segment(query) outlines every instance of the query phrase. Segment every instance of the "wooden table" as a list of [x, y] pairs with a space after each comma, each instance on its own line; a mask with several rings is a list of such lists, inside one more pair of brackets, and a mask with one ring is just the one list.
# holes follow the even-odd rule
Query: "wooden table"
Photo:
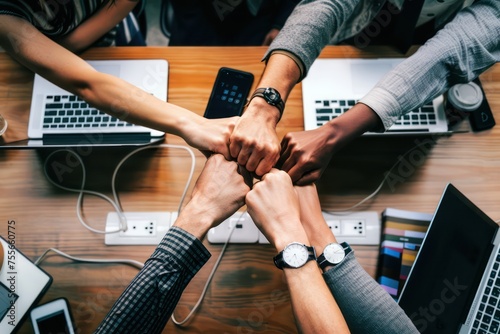
[[[496, 221], [500, 218], [500, 125], [481, 133], [457, 133], [447, 137], [427, 137], [433, 145], [415, 146], [425, 138], [359, 138], [336, 155], [319, 183], [322, 205], [325, 210], [347, 208], [373, 192], [394, 162], [409, 149], [422, 158], [405, 170], [394, 170], [402, 179], [382, 188], [381, 192], [358, 210], [374, 210], [380, 212], [387, 207], [433, 213], [446, 183], [451, 182]], [[43, 174], [43, 164], [48, 152], [29, 150], [1, 150], [0, 155], [0, 234], [7, 236], [7, 221], [16, 220], [16, 243], [19, 249], [34, 260], [50, 247], [55, 247], [74, 256], [101, 258], [129, 258], [144, 262], [155, 246], [106, 246], [102, 235], [90, 232], [78, 223], [75, 211], [77, 195], [57, 189], [48, 183]], [[214, 278], [201, 307], [186, 329], [181, 329], [169, 322], [164, 332], [173, 333], [236, 333], [268, 332], [294, 333], [295, 328], [287, 291], [281, 272], [270, 261], [275, 252], [269, 245], [230, 245]], [[216, 73], [222, 65], [253, 72], [257, 83], [265, 65], [260, 60], [266, 48], [197, 48], [152, 47], [148, 48], [107, 48], [90, 50], [83, 55], [86, 59], [165, 58], [170, 66], [168, 100], [200, 114], [204, 111]], [[42, 302], [63, 296], [69, 298], [79, 333], [90, 333], [98, 325], [117, 298], [138, 271], [133, 267], [115, 264], [79, 264], [54, 256], [42, 262], [42, 268], [52, 275], [54, 281]], [[121, 203], [126, 211], [175, 211], [185, 182], [190, 160], [186, 153], [167, 149], [151, 149], [138, 154], [125, 165], [117, 180]], [[4, 54], [0, 54], [0, 112], [10, 123], [9, 131], [22, 130], [28, 115], [33, 74], [16, 63]], [[110, 194], [110, 180], [114, 166], [130, 149], [94, 149], [83, 158], [89, 174], [86, 188]], [[177, 318], [184, 318], [196, 301], [222, 246], [205, 243], [213, 256], [188, 286], [176, 311]], [[289, 131], [303, 130], [301, 87], [299, 83], [290, 95], [284, 116], [277, 129], [280, 137]], [[480, 77], [494, 114], [500, 121], [500, 65], [496, 65]], [[85, 196], [84, 214], [88, 224], [103, 230], [107, 213], [113, 210], [106, 202], [91, 196]], [[401, 56], [385, 47], [361, 51], [351, 47], [332, 47], [325, 48], [320, 57], [356, 57]], [[354, 246], [356, 256], [365, 269], [373, 276], [376, 270], [378, 246]], [[80, 184], [81, 170], [74, 165], [63, 178], [65, 185], [76, 187]], [[200, 172], [204, 163], [204, 157], [197, 151], [196, 174]], [[180, 138], [167, 134], [166, 143], [183, 144]], [[19, 332], [31, 333], [30, 323], [26, 321]]]

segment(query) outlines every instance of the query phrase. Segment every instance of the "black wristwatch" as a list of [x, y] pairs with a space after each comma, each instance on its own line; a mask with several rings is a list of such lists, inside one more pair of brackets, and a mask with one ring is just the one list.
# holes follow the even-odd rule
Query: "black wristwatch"
[[281, 269], [286, 268], [299, 268], [306, 264], [307, 262], [312, 260], [316, 260], [316, 255], [314, 247], [305, 245], [297, 242], [292, 242], [285, 247], [284, 250], [274, 257], [274, 262], [277, 268]]
[[324, 249], [323, 253], [317, 259], [318, 264], [323, 271], [327, 266], [335, 266], [341, 263], [345, 258], [352, 250], [348, 243], [344, 242], [340, 244], [336, 243], [331, 243], [327, 245]]
[[251, 100], [255, 97], [260, 97], [262, 98], [269, 104], [276, 107], [279, 111], [280, 114], [279, 119], [281, 119], [284, 110], [285, 104], [281, 97], [280, 93], [275, 89], [271, 87], [266, 87], [268, 88], [257, 88], [252, 95], [250, 99]]

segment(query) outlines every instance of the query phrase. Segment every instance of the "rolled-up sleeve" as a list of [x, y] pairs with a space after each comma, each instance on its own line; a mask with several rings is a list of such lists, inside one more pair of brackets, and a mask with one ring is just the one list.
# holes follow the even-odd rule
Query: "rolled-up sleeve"
[[291, 53], [301, 61], [304, 69], [303, 76], [300, 80], [306, 75], [308, 70], [323, 48], [331, 41], [334, 36], [353, 13], [360, 0], [329, 1], [325, 0], [302, 0], [295, 8], [278, 35], [273, 41], [263, 59], [267, 59], [272, 52], [278, 50], [283, 50]]
[[381, 119], [387, 130], [400, 116], [425, 104], [444, 92], [454, 84], [469, 82], [500, 60], [500, 0], [481, 0], [470, 6], [460, 11], [457, 16], [424, 45], [412, 56], [401, 63], [383, 78], [376, 85], [360, 102], [367, 105], [375, 111]]

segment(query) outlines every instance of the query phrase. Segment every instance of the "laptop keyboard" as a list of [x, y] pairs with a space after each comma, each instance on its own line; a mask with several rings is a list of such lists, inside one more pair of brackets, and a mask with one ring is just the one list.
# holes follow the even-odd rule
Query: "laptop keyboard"
[[[323, 126], [322, 125], [346, 112], [356, 104], [358, 100], [316, 100], [315, 102], [317, 126]], [[431, 125], [436, 125], [437, 116], [432, 104], [429, 104], [417, 109], [406, 114], [399, 119], [395, 124], [399, 130], [406, 128], [411, 129], [418, 127], [420, 128]]]
[[474, 321], [471, 333], [474, 334], [498, 333], [500, 328], [500, 303], [499, 304], [500, 296], [500, 249], [494, 264], [483, 295], [481, 301], [478, 312]]
[[45, 109], [43, 121], [43, 129], [58, 129], [81, 128], [101, 128], [130, 127], [134, 126], [133, 124], [120, 120], [92, 107], [87, 103], [75, 95], [52, 95], [46, 97]]

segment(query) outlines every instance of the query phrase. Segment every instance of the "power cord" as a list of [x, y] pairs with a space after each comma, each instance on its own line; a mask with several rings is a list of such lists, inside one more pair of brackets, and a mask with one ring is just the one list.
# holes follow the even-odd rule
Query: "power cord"
[[347, 214], [354, 209], [360, 206], [377, 195], [380, 191], [386, 181], [387, 181], [389, 174], [390, 176], [393, 170], [402, 160], [406, 156], [418, 147], [426, 143], [422, 142], [408, 150], [402, 155], [398, 157], [396, 161], [385, 175], [378, 187], [369, 195], [354, 205], [345, 209], [339, 210], [333, 210], [325, 211], [323, 212], [339, 214], [343, 213]]
[[[206, 282], [204, 287], [198, 300], [192, 309], [189, 313], [184, 320], [180, 321], [176, 320], [174, 313], [175, 313], [175, 308], [173, 311], [171, 317], [172, 320], [175, 325], [180, 326], [184, 325], [189, 320], [199, 307], [201, 304], [218, 267], [221, 261], [227, 247], [229, 243], [231, 237], [235, 229], [237, 224], [235, 223], [231, 228], [228, 236], [224, 244], [220, 254], [213, 267]], [[241, 218], [246, 212], [242, 212], [239, 218]], [[240, 219], [236, 220], [239, 221]]]
[[143, 263], [134, 260], [128, 259], [103, 259], [81, 258], [72, 256], [61, 251], [55, 248], [49, 248], [33, 263], [38, 266], [45, 258], [50, 251], [54, 252], [61, 256], [69, 259], [76, 262], [91, 263], [121, 263], [133, 266], [139, 269], [142, 269], [144, 265]]
[[[127, 220], [123, 212], [116, 190], [115, 183], [118, 172], [122, 165], [133, 155], [139, 152], [147, 149], [160, 147], [165, 148], [170, 148], [186, 150], [191, 155], [191, 164], [190, 173], [185, 187], [179, 203], [178, 212], [180, 212], [185, 198], [193, 177], [195, 166], [195, 162], [196, 158], [192, 149], [186, 146], [165, 144], [160, 145], [140, 147], [127, 155], [119, 162], [114, 171], [112, 178], [111, 184], [114, 200], [101, 193], [84, 189], [86, 180], [86, 170], [83, 161], [80, 156], [73, 151], [68, 149], [62, 149], [52, 152], [46, 159], [44, 163], [44, 172], [45, 176], [50, 183], [59, 188], [65, 190], [79, 193], [79, 194], [76, 206], [77, 217], [80, 223], [86, 228], [93, 232], [101, 234], [116, 233], [127, 230]], [[108, 231], [99, 230], [91, 227], [84, 220], [81, 212], [83, 196], [85, 194], [93, 195], [102, 198], [111, 204], [117, 213], [120, 221], [120, 228], [116, 230]], [[47, 168], [48, 162], [53, 155], [61, 152], [67, 152], [75, 156], [79, 162], [82, 168], [82, 184], [80, 189], [75, 189], [63, 186], [57, 183], [48, 175]]]
[[[112, 191], [114, 200], [103, 194], [93, 191], [85, 190], [86, 172], [84, 164], [80, 156], [73, 151], [68, 149], [63, 149], [52, 152], [45, 161], [44, 166], [44, 173], [48, 181], [55, 186], [61, 189], [79, 193], [77, 204], [77, 216], [81, 224], [88, 229], [96, 233], [106, 234], [107, 233], [115, 233], [127, 230], [127, 221], [119, 200], [115, 185], [118, 172], [122, 165], [133, 155], [141, 151], [151, 148], [161, 147], [182, 149], [187, 150], [191, 157], [191, 166], [190, 173], [179, 204], [178, 211], [180, 213], [185, 198], [193, 177], [195, 166], [195, 156], [193, 152], [189, 147], [176, 145], [163, 144], [156, 146], [149, 146], [141, 147], [128, 154], [119, 162], [114, 171], [111, 182]], [[107, 201], [113, 206], [119, 217], [121, 226], [120, 229], [113, 231], [103, 231], [95, 229], [86, 224], [81, 213], [83, 194], [93, 195], [102, 198]], [[80, 189], [75, 189], [63, 186], [52, 180], [48, 174], [47, 169], [48, 162], [53, 155], [60, 152], [68, 152], [76, 157], [82, 168], [82, 184]], [[217, 260], [214, 265], [197, 302], [193, 308], [183, 321], [178, 321], [174, 315], [175, 309], [171, 316], [172, 321], [178, 326], [181, 326], [189, 320], [199, 307], [205, 296], [209, 286], [222, 259], [237, 224], [234, 224], [231, 229]], [[54, 252], [73, 261], [87, 263], [121, 263], [133, 266], [139, 269], [143, 268], [144, 264], [134, 260], [126, 259], [87, 259], [72, 256], [54, 248], [48, 248], [35, 262], [37, 265], [41, 263], [49, 252]], [[242, 212], [240, 218], [246, 213]]]

